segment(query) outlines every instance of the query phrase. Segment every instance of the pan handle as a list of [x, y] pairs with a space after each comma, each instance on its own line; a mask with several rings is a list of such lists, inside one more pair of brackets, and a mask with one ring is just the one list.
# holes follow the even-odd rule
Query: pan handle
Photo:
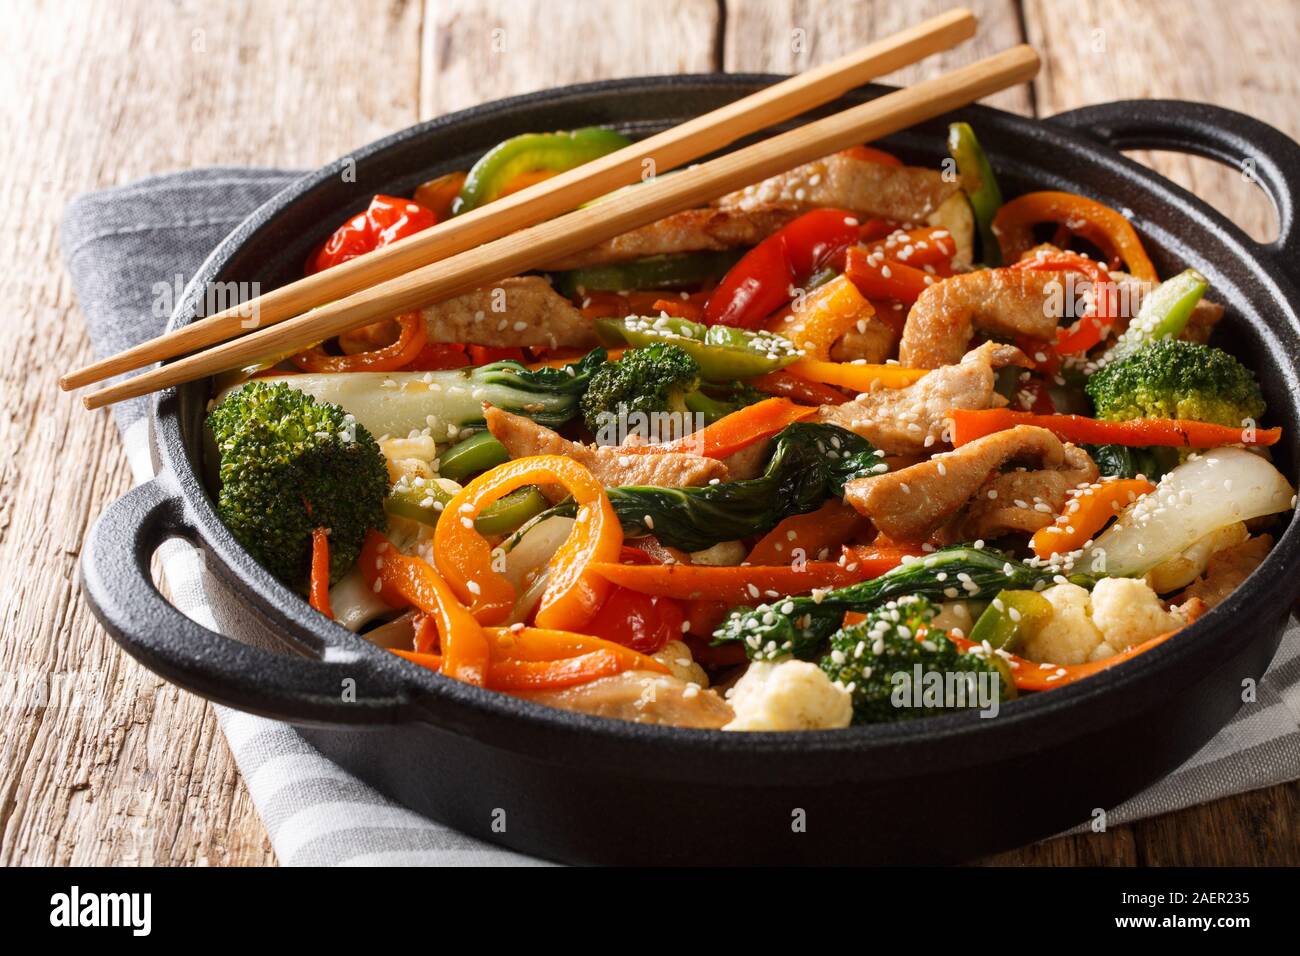
[[1209, 104], [1177, 100], [1129, 100], [1089, 106], [1057, 114], [1050, 119], [1116, 150], [1141, 149], [1172, 150], [1214, 159], [1258, 181], [1273, 203], [1279, 220], [1278, 239], [1262, 246], [1292, 279], [1300, 283], [1300, 222], [1300, 145], [1277, 129], [1243, 113]]
[[407, 697], [393, 691], [393, 676], [380, 674], [376, 659], [362, 653], [347, 661], [329, 661], [274, 653], [218, 634], [193, 621], [170, 604], [155, 587], [150, 574], [150, 560], [160, 543], [175, 536], [199, 545], [199, 536], [186, 516], [184, 502], [164, 475], [137, 486], [113, 503], [102, 514], [85, 539], [81, 564], [82, 579], [90, 605], [107, 632], [129, 653], [152, 670], [186, 690], [238, 709], [296, 723], [389, 723], [403, 719]]

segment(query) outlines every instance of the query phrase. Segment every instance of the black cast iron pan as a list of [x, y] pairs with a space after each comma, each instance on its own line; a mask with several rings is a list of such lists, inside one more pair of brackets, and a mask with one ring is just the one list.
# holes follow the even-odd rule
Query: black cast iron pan
[[[1300, 586], [1295, 570], [1300, 532], [1289, 526], [1263, 566], [1224, 604], [1169, 643], [1087, 681], [1007, 704], [994, 720], [964, 713], [895, 725], [799, 734], [734, 734], [637, 725], [554, 710], [447, 680], [399, 659], [319, 616], [254, 562], [218, 521], [202, 479], [202, 419], [210, 388], [198, 382], [156, 396], [152, 424], [158, 476], [111, 505], [86, 539], [82, 570], [88, 597], [105, 627], [127, 651], [170, 681], [209, 699], [293, 723], [322, 751], [402, 803], [481, 838], [540, 856], [570, 862], [679, 863], [951, 861], [1019, 845], [1089, 819], [1095, 808], [1110, 808], [1179, 765], [1238, 710], [1242, 680], [1263, 674]], [[1181, 101], [1131, 101], [1086, 108], [1040, 122], [977, 106], [954, 114], [973, 123], [1009, 195], [1036, 188], [1078, 191], [1123, 210], [1137, 226], [1162, 275], [1193, 264], [1210, 278], [1214, 297], [1230, 306], [1220, 337], [1261, 375], [1272, 422], [1286, 427], [1276, 462], [1293, 479], [1300, 456], [1300, 319], [1296, 306], [1300, 145], [1242, 113]], [[299, 180], [245, 221], [206, 261], [171, 320], [172, 329], [192, 321], [199, 292], [210, 281], [260, 281], [265, 289], [296, 277], [311, 248], [377, 192], [406, 194], [430, 176], [468, 165], [496, 142], [520, 132], [608, 124], [642, 136], [719, 106], [775, 80], [766, 76], [716, 75], [634, 79], [570, 87], [488, 104], [411, 128], [354, 153], [356, 177], [342, 177], [343, 160]], [[209, 566], [286, 645], [283, 655], [230, 640], [191, 622], [164, 601], [151, 583], [148, 560], [160, 542], [175, 535], [203, 548]], [[1121, 155], [1129, 147], [1181, 150], [1251, 167], [1277, 208], [1282, 236], [1270, 245], [1257, 244], [1201, 200]], [[906, 160], [934, 166], [944, 154], [946, 117], [888, 138], [886, 145]], [[874, 85], [827, 109], [839, 108], [889, 91]]]

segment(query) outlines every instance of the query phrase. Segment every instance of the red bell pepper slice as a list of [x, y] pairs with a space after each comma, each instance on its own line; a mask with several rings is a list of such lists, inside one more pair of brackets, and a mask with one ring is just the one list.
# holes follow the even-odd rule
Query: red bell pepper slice
[[703, 321], [708, 325], [719, 324], [754, 329], [761, 325], [767, 316], [793, 297], [791, 289], [800, 284], [821, 267], [859, 239], [860, 221], [853, 213], [843, 210], [827, 208], [811, 211], [795, 219], [753, 248], [729, 270], [705, 304]]

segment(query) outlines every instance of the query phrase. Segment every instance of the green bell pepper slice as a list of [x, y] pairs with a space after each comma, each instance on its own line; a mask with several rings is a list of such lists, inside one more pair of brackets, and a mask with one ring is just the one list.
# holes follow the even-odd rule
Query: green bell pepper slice
[[614, 292], [634, 290], [676, 289], [697, 286], [720, 279], [743, 254], [743, 250], [727, 250], [718, 252], [696, 252], [658, 255], [622, 263], [587, 267], [554, 274], [554, 287], [563, 295], [574, 298], [587, 292]]
[[1001, 590], [978, 619], [972, 629], [969, 639], [980, 644], [987, 642], [992, 648], [1013, 651], [1024, 638], [1034, 633], [1050, 619], [1053, 613], [1053, 605], [1038, 592], [1030, 590]]
[[1165, 339], [1177, 338], [1185, 328], [1195, 308], [1208, 288], [1208, 279], [1195, 269], [1189, 268], [1165, 281], [1145, 296], [1136, 316], [1103, 358], [1103, 364], [1115, 361], [1147, 344]]
[[789, 340], [775, 333], [761, 331], [757, 332], [724, 325], [707, 326], [685, 319], [665, 316], [653, 317], [630, 316], [620, 319], [599, 319], [594, 323], [598, 337], [611, 346], [643, 347], [656, 343], [673, 344], [683, 349], [699, 362], [702, 378], [707, 381], [721, 382], [754, 378], [777, 370], [797, 360], [802, 354]]
[[497, 198], [510, 182], [521, 173], [545, 170], [563, 172], [627, 146], [632, 141], [615, 131], [597, 127], [588, 127], [571, 131], [525, 134], [503, 141], [483, 155], [470, 170], [459, 195], [453, 203], [452, 214], [457, 215], [472, 210]]
[[[475, 528], [483, 536], [497, 536], [511, 533], [550, 507], [550, 503], [536, 487], [528, 486], [516, 490], [487, 506], [476, 519]], [[430, 481], [424, 487], [400, 486], [394, 488], [386, 499], [384, 507], [389, 515], [414, 521], [435, 527], [446, 506], [453, 498], [453, 493]]]
[[1003, 202], [1002, 195], [992, 168], [970, 125], [962, 121], [949, 124], [948, 147], [961, 179], [963, 189], [972, 208], [980, 237], [983, 262], [987, 267], [999, 267], [1002, 263], [1000, 245], [992, 230], [994, 216]]
[[440, 456], [439, 475], [462, 485], [471, 477], [510, 460], [510, 455], [502, 444], [489, 431], [480, 431], [453, 446]]

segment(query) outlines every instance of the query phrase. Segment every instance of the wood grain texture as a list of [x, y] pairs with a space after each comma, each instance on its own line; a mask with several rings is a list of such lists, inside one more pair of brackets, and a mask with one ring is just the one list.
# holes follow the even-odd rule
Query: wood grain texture
[[[724, 68], [730, 72], [793, 72], [832, 59], [876, 37], [887, 34], [961, 4], [974, 12], [980, 21], [977, 36], [964, 45], [882, 78], [883, 82], [904, 85], [971, 62], [1023, 41], [1014, 0], [986, 0], [958, 3], [947, 0], [914, 0], [904, 3], [881, 0], [841, 0], [831, 3], [820, 0], [726, 0], [726, 34], [724, 42]], [[1023, 86], [992, 95], [982, 102], [1019, 113], [1032, 113], [1029, 89]]]
[[420, 81], [420, 114], [426, 118], [495, 99], [572, 83], [639, 75], [708, 72], [716, 69], [714, 40], [719, 26], [719, 6], [712, 0], [602, 0], [598, 2], [546, 2], [539, 0], [470, 0], [464, 2], [427, 0]]
[[[717, 69], [788, 72], [832, 57], [872, 36], [944, 9], [947, 1], [679, 0], [488, 0], [291, 4], [286, 0], [183, 0], [173, 3], [0, 0], [0, 118], [9, 134], [0, 140], [0, 209], [17, 228], [0, 235], [4, 261], [24, 265], [0, 271], [0, 339], [9, 359], [0, 369], [0, 644], [0, 864], [266, 864], [275, 859], [208, 707], [125, 658], [92, 620], [75, 582], [79, 546], [91, 519], [130, 482], [115, 429], [106, 413], [88, 414], [55, 386], [56, 373], [90, 354], [58, 254], [56, 224], [64, 205], [75, 193], [177, 168], [215, 163], [311, 167], [414, 120], [505, 95], [611, 76]], [[1288, 54], [1300, 47], [1296, 4], [1238, 4], [1226, 10], [1208, 0], [1146, 3], [987, 0], [967, 3], [983, 21], [979, 41], [891, 79], [905, 82], [1018, 42], [1023, 30], [1044, 56], [1044, 71], [1032, 90], [1010, 91], [993, 101], [1005, 108], [1042, 114], [1118, 97], [1174, 96], [1233, 105], [1300, 136], [1297, 75]], [[1235, 797], [1100, 834], [1053, 840], [987, 860], [1000, 864], [1300, 864], [1300, 784]], [[1232, 215], [1255, 235], [1268, 235], [1272, 213], [1233, 171], [1161, 154], [1150, 161]], [[13, 698], [11, 688], [48, 685], [80, 689], [83, 701]], [[1103, 30], [1108, 56], [1093, 54], [1097, 30]], [[504, 49], [492, 52], [493, 29], [504, 29]]]
[[[0, 6], [0, 108], [3, 112], [1, 207], [9, 224], [0, 242], [5, 261], [24, 265], [0, 272], [0, 324], [7, 360], [0, 369], [0, 561], [6, 584], [0, 595], [0, 675], [6, 711], [0, 725], [0, 864], [266, 864], [274, 857], [207, 704], [165, 683], [120, 653], [91, 617], [76, 581], [81, 537], [103, 506], [128, 488], [129, 476], [116, 429], [107, 413], [89, 414], [54, 385], [59, 370], [91, 356], [57, 250], [57, 223], [63, 207], [74, 194], [165, 171], [214, 164], [311, 167], [415, 120], [421, 10], [414, 2], [361, 10], [356, 4], [335, 4], [328, 14], [290, 3], [181, 2], [164, 5], [61, 1], [36, 5], [19, 1]], [[82, 702], [43, 696], [51, 685], [79, 690]], [[384, 72], [355, 69], [358, 58], [387, 64]]]

